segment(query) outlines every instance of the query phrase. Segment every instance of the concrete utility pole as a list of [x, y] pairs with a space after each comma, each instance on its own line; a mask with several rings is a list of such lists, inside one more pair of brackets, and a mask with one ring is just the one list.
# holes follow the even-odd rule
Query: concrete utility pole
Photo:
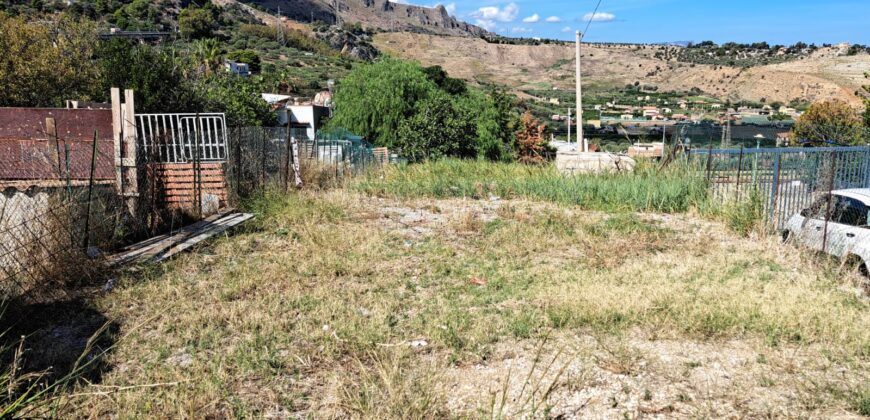
[[583, 134], [582, 101], [581, 65], [581, 32], [577, 30], [576, 35], [576, 107], [577, 123], [578, 127], [577, 131], [578, 151], [588, 152], [588, 148]]

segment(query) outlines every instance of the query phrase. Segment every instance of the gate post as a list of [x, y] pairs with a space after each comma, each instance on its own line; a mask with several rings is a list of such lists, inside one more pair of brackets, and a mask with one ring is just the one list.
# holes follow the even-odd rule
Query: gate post
[[135, 117], [134, 91], [126, 88], [124, 92], [123, 117], [123, 144], [121, 156], [122, 176], [122, 197], [124, 197], [127, 207], [127, 211], [132, 220], [137, 220], [139, 213], [138, 165], [137, 152], [137, 133]]
[[120, 95], [120, 89], [112, 87], [111, 90], [111, 104], [112, 116], [113, 138], [113, 146], [116, 190], [119, 195], [123, 193], [122, 162], [122, 139], [123, 135], [122, 116], [122, 105]]

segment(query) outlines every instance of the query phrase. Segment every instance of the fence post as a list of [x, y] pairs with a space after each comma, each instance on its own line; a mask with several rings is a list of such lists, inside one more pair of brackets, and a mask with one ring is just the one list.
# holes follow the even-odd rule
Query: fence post
[[125, 89], [124, 93], [125, 99], [123, 110], [123, 149], [121, 163], [123, 168], [122, 183], [124, 189], [122, 193], [127, 205], [127, 211], [132, 221], [138, 221], [139, 205], [138, 199], [139, 195], [138, 180], [137, 135], [137, 131], [135, 119], [135, 111], [134, 94], [133, 90]]
[[84, 228], [83, 249], [87, 254], [87, 252], [89, 245], [89, 227], [91, 208], [91, 204], [94, 181], [96, 166], [97, 142], [98, 140], [98, 131], [95, 129], [92, 148], [92, 156], [90, 170], [85, 219]]
[[[778, 150], [774, 161], [773, 176], [770, 195], [770, 200], [769, 221], [773, 221], [776, 214], [776, 209], [779, 193], [780, 166], [782, 154]], [[775, 224], [778, 229], [778, 217]]]
[[736, 183], [735, 198], [735, 202], [739, 201], [740, 197], [740, 180], [741, 176], [742, 164], [744, 153], [744, 148], [742, 144], [741, 145], [739, 154], [738, 165]]
[[863, 187], [865, 188], [870, 187], [870, 145], [868, 145], [864, 163], [864, 183]]
[[197, 112], [194, 127], [194, 140], [193, 145], [194, 151], [193, 174], [193, 188], [195, 212], [198, 218], [202, 218], [202, 202], [201, 179], [201, 162], [199, 138], [201, 131], [201, 120], [199, 114]]
[[709, 184], [711, 178], [712, 154], [712, 143], [711, 143], [708, 148], [708, 156], [706, 164], [706, 179]]
[[262, 154], [261, 159], [261, 174], [260, 178], [261, 182], [261, 188], [264, 188], [266, 183], [266, 167], [267, 149], [266, 151], [267, 145], [267, 134], [265, 130], [261, 131], [262, 139], [262, 146], [261, 150]]
[[285, 153], [283, 165], [282, 178], [283, 188], [285, 192], [289, 189], [289, 182], [291, 159], [292, 146], [291, 143], [292, 132], [288, 125], [285, 148]]
[[236, 199], [241, 196], [242, 163], [241, 150], [241, 126], [236, 128], [235, 161], [236, 183]]
[[822, 252], [826, 252], [827, 248], [828, 228], [829, 222], [831, 215], [831, 208], [833, 197], [831, 194], [834, 186], [834, 182], [836, 167], [836, 152], [831, 152], [831, 172], [829, 184], [827, 193], [829, 197], [825, 214], [825, 219], [823, 239], [823, 243]]
[[122, 113], [120, 93], [120, 89], [112, 87], [110, 91], [111, 95], [112, 126], [113, 130], [112, 136], [113, 140], [113, 150], [116, 190], [119, 194], [123, 194], [122, 161], [122, 144], [123, 132]]

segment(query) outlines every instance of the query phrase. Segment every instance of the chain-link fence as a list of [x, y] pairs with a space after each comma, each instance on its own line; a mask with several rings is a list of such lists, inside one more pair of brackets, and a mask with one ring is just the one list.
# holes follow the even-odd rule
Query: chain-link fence
[[784, 229], [792, 216], [807, 208], [819, 197], [839, 189], [870, 188], [870, 146], [856, 147], [778, 148], [698, 149], [690, 151], [689, 158], [704, 173], [710, 185], [710, 196], [717, 203], [733, 203], [756, 200], [763, 209], [766, 218], [774, 228]]
[[227, 182], [230, 193], [230, 202], [237, 203], [241, 199], [268, 188], [279, 188], [286, 189], [295, 187], [297, 174], [304, 185], [316, 187], [326, 187], [335, 185], [348, 176], [358, 174], [373, 167], [398, 160], [397, 156], [392, 156], [384, 149], [374, 148], [359, 138], [343, 133], [321, 133], [314, 139], [297, 140], [283, 127], [242, 127], [229, 129], [228, 142], [229, 155], [226, 167]]
[[97, 256], [104, 250], [113, 249], [123, 237], [124, 205], [115, 190], [115, 164], [112, 140], [95, 132], [92, 140], [72, 139], [53, 135], [46, 141], [23, 139], [5, 139], [0, 142], [0, 190], [0, 300], [23, 299], [30, 301], [54, 300], [63, 298], [70, 286], [79, 285], [93, 279], [100, 270]]

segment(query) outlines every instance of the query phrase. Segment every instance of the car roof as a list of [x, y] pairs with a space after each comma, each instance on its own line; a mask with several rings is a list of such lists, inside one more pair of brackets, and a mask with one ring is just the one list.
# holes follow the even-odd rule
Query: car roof
[[833, 194], [851, 198], [859, 200], [865, 202], [865, 204], [870, 204], [870, 188], [857, 188], [855, 189], [850, 189], [836, 190], [831, 193]]

